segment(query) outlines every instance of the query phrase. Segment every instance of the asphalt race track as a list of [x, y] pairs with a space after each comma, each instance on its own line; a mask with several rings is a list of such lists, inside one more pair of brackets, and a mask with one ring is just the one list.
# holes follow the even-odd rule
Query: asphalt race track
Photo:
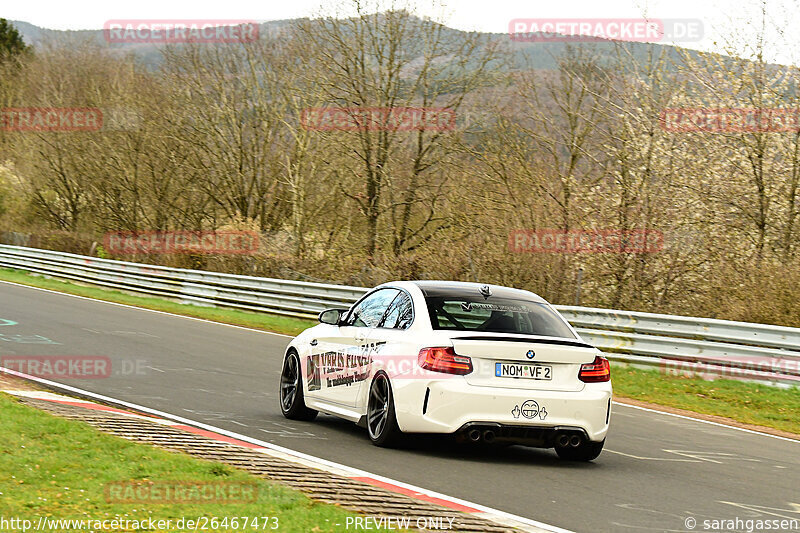
[[446, 494], [575, 531], [688, 531], [685, 520], [690, 517], [698, 521], [694, 531], [703, 531], [703, 520], [800, 519], [800, 443], [618, 405], [614, 405], [611, 430], [603, 453], [594, 464], [571, 464], [560, 461], [553, 451], [516, 447], [488, 450], [458, 444], [447, 438], [423, 437], [401, 451], [372, 447], [363, 429], [325, 415], [310, 423], [286, 421], [279, 412], [277, 394], [281, 358], [288, 337], [97, 302], [0, 282], [0, 356], [26, 355], [107, 356], [112, 360], [112, 375], [106, 378], [65, 380], [69, 385], [171, 413]]

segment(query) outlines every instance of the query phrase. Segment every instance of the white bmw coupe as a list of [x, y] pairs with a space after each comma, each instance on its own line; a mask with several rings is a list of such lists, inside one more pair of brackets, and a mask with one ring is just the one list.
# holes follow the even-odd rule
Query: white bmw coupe
[[306, 330], [290, 342], [284, 358], [280, 380], [280, 406], [285, 418], [312, 421], [320, 411], [347, 419], [365, 427], [373, 444], [389, 447], [407, 433], [451, 433], [469, 441], [506, 443], [548, 448], [553, 447], [561, 459], [589, 461], [600, 455], [608, 429], [612, 394], [609, 363], [596, 348], [584, 342], [566, 320], [542, 298], [531, 292], [498, 286], [459, 282], [407, 281], [387, 283], [376, 287], [348, 309], [329, 309], [319, 314], [320, 324]]

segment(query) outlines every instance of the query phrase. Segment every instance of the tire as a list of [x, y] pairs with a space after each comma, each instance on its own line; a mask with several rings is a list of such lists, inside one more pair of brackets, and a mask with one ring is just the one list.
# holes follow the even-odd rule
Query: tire
[[294, 351], [290, 351], [284, 359], [283, 367], [281, 373], [279, 395], [279, 401], [282, 414], [288, 419], [295, 420], [310, 421], [316, 418], [318, 411], [306, 407], [304, 399], [302, 380], [302, 373], [298, 354]]
[[367, 429], [371, 442], [375, 445], [381, 447], [390, 447], [399, 443], [402, 437], [402, 433], [397, 423], [391, 384], [387, 375], [383, 373], [379, 373], [374, 377], [370, 387], [367, 409]]
[[589, 462], [597, 458], [602, 451], [605, 440], [598, 442], [586, 442], [577, 447], [555, 447], [555, 450], [561, 460]]

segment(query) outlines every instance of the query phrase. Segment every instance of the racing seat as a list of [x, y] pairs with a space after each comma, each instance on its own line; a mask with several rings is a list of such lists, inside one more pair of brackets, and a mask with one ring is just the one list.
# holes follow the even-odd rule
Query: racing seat
[[517, 324], [513, 317], [502, 313], [503, 312], [493, 312], [492, 316], [483, 323], [478, 329], [486, 331], [488, 330], [506, 333], [513, 333], [517, 331]]

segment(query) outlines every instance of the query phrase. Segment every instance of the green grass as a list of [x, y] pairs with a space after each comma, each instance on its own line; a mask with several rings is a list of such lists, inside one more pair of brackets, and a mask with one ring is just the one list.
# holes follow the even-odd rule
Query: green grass
[[124, 292], [77, 284], [40, 276], [34, 276], [20, 270], [0, 269], [0, 279], [21, 284], [107, 301], [205, 319], [291, 335], [295, 335], [316, 323], [312, 320], [231, 309], [215, 308], [183, 304], [159, 298], [135, 295]]
[[695, 377], [670, 376], [653, 370], [644, 370], [614, 365], [612, 369], [612, 380], [614, 395], [692, 411], [699, 413], [722, 416], [744, 423], [764, 426], [800, 434], [800, 388], [784, 389], [753, 383], [722, 379], [710, 381]]
[[[755, 424], [800, 434], [800, 420], [796, 415], [800, 410], [800, 389], [785, 390], [767, 386], [728, 380], [707, 381], [697, 378], [674, 377], [656, 372], [615, 366], [612, 375], [616, 395], [706, 414], [724, 416], [744, 423]], [[30, 275], [24, 272], [5, 269], [0, 269], [0, 279], [33, 286], [151, 309], [293, 335], [313, 325], [314, 321], [234, 310], [201, 307], [177, 303], [162, 299], [135, 295]]]
[[[99, 520], [119, 517], [131, 519], [170, 519], [206, 517], [251, 517], [278, 517], [278, 531], [339, 531], [344, 529], [346, 517], [354, 515], [336, 506], [314, 502], [301, 493], [221, 463], [210, 462], [132, 442], [99, 431], [81, 422], [59, 418], [22, 404], [12, 397], [0, 393], [0, 515], [7, 520], [11, 518], [30, 519], [36, 522], [40, 516], [58, 519], [84, 519]], [[244, 503], [107, 503], [104, 489], [107, 483], [143, 480], [240, 483], [255, 484], [255, 501]], [[262, 529], [262, 520], [255, 529], [238, 527], [238, 531], [273, 531], [269, 527]], [[235, 530], [218, 527], [214, 531]], [[130, 528], [116, 531], [134, 531]], [[14, 530], [7, 526], [2, 530]]]

